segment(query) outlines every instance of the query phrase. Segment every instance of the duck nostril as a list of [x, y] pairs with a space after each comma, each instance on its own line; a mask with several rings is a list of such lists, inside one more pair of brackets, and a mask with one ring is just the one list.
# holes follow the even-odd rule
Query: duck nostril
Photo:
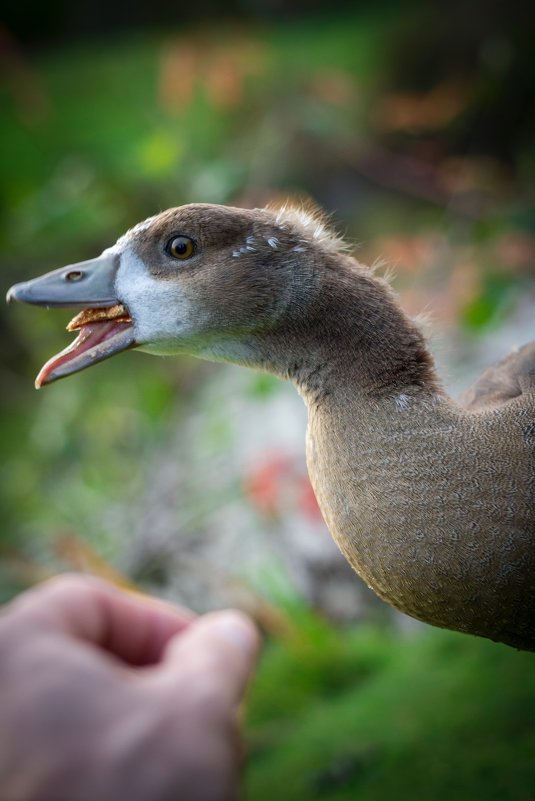
[[83, 277], [83, 272], [79, 270], [74, 270], [66, 273], [64, 277], [66, 281], [73, 282], [80, 281]]

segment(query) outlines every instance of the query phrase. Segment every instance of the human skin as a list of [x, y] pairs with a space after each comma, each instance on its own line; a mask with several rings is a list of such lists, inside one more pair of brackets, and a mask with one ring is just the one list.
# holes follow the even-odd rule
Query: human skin
[[258, 634], [248, 617], [236, 611], [217, 612], [198, 617], [186, 610], [117, 589], [101, 581], [79, 576], [68, 576], [52, 580], [25, 593], [4, 608], [0, 617], [0, 784], [2, 801], [219, 801], [230, 801], [236, 797], [240, 765], [240, 744], [237, 712], [258, 652]]

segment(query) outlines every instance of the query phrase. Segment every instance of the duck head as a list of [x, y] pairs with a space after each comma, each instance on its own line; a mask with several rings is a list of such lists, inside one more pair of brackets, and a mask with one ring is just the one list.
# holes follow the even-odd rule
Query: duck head
[[68, 330], [79, 330], [78, 339], [46, 363], [36, 380], [37, 388], [81, 370], [133, 346], [160, 355], [188, 353], [205, 358], [262, 366], [258, 352], [258, 337], [277, 326], [290, 308], [303, 310], [315, 282], [314, 263], [318, 249], [336, 249], [341, 244], [315, 216], [295, 209], [269, 210], [248, 210], [205, 204], [196, 204], [170, 209], [135, 226], [96, 259], [67, 266], [10, 288], [7, 299], [50, 307], [67, 307], [83, 309], [68, 325]]

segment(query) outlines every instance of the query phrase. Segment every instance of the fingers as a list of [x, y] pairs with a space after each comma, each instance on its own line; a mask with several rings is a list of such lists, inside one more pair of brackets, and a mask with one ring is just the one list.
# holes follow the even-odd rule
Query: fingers
[[68, 575], [55, 578], [25, 593], [11, 605], [12, 610], [35, 620], [40, 627], [46, 626], [74, 637], [93, 643], [130, 665], [146, 665], [158, 662], [169, 640], [187, 627], [194, 617], [193, 613], [164, 602], [144, 596], [122, 591], [99, 579], [78, 575]]
[[176, 692], [188, 697], [197, 710], [208, 710], [214, 714], [225, 713], [239, 702], [243, 694], [256, 661], [259, 645], [259, 635], [252, 621], [242, 613], [235, 611], [225, 611], [208, 614], [198, 618], [179, 636], [169, 643], [164, 653], [161, 665], [157, 668], [156, 679], [162, 690]]

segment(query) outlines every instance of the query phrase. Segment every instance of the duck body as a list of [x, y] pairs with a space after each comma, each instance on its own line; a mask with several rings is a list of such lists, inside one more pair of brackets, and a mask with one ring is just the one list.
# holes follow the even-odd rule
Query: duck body
[[[133, 229], [101, 256], [96, 279], [94, 261], [75, 265], [12, 288], [11, 298], [44, 304], [98, 306], [111, 310], [107, 321], [83, 311], [78, 342], [43, 367], [38, 383], [47, 383], [135, 345], [154, 353], [187, 353], [264, 370], [293, 382], [308, 407], [307, 462], [311, 481], [328, 527], [347, 560], [380, 597], [402, 611], [431, 624], [483, 636], [523, 649], [535, 651], [535, 342], [527, 345], [497, 368], [487, 371], [466, 397], [464, 406], [447, 397], [421, 331], [403, 312], [387, 284], [344, 252], [343, 245], [318, 218], [295, 209], [245, 210], [198, 204], [165, 212]], [[68, 275], [83, 273], [89, 263], [87, 288], [58, 285]]]
[[[534, 443], [518, 447], [529, 427], [529, 410], [521, 400], [510, 401], [509, 408], [463, 415], [448, 399], [417, 397], [400, 407], [393, 398], [371, 406], [355, 432], [355, 409], [333, 401], [327, 407], [310, 413], [307, 449], [310, 476], [329, 529], [350, 563], [381, 598], [406, 613], [434, 625], [485, 636], [521, 648], [535, 650], [535, 555], [533, 529], [534, 486], [524, 478], [535, 471]], [[350, 448], [340, 449], [348, 425], [351, 429]], [[496, 445], [503, 437], [506, 441], [497, 453]]]

